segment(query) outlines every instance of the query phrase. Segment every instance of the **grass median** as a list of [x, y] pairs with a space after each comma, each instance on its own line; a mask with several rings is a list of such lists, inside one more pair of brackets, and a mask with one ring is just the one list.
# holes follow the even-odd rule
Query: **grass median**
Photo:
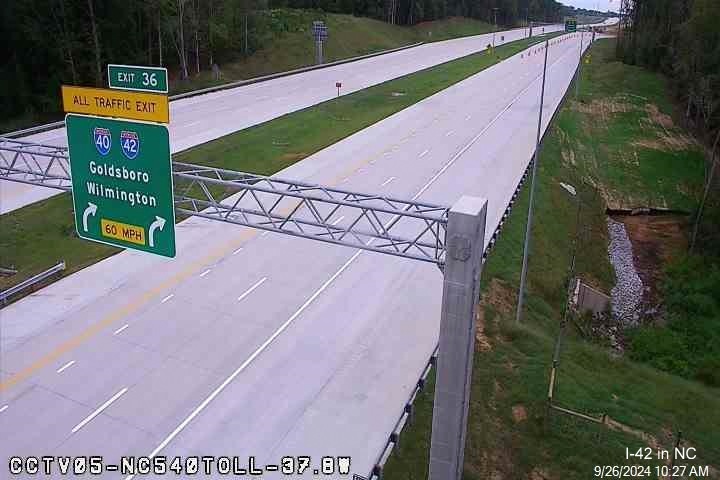
[[[514, 323], [530, 184], [525, 184], [482, 274], [482, 298], [475, 354], [464, 470], [464, 479], [509, 479], [584, 480], [597, 477], [595, 467], [606, 465], [642, 465], [651, 468], [649, 478], [660, 478], [654, 468], [663, 462], [626, 458], [626, 449], [672, 449], [676, 431], [683, 431], [683, 446], [697, 448], [698, 465], [711, 465], [710, 478], [717, 478], [720, 458], [720, 390], [668, 374], [610, 353], [604, 345], [584, 339], [571, 327], [563, 343], [559, 365], [556, 404], [596, 417], [607, 413], [612, 428], [546, 410], [551, 361], [564, 299], [564, 285], [570, 262], [578, 203], [560, 185], [560, 181], [575, 186], [583, 203], [576, 273], [585, 281], [607, 292], [615, 280], [607, 254], [606, 206], [664, 206], [675, 209], [693, 209], [704, 177], [701, 150], [683, 131], [672, 123], [672, 107], [665, 79], [655, 74], [614, 61], [614, 41], [601, 39], [590, 51], [591, 64], [586, 64], [578, 102], [572, 93], [546, 135], [539, 165], [535, 215], [528, 278], [527, 310], [521, 327]], [[392, 456], [383, 475], [387, 480], [427, 479], [428, 450], [433, 397], [431, 392], [420, 396], [418, 409], [425, 413], [402, 435], [399, 453]]]
[[[471, 55], [313, 106], [215, 140], [175, 155], [174, 160], [266, 175], [271, 175], [296, 162], [507, 58], [542, 40], [535, 38], [514, 42], [497, 48], [492, 56], [486, 52]], [[0, 277], [0, 289], [5, 289], [56, 264], [58, 260], [65, 260], [67, 267], [65, 276], [122, 250], [79, 239], [75, 233], [70, 194], [65, 193], [0, 216], [0, 267], [13, 267], [19, 272], [11, 277]]]

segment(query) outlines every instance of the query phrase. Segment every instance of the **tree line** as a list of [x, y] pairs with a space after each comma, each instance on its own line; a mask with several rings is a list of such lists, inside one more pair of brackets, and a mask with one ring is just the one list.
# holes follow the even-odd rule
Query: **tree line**
[[682, 113], [688, 126], [694, 130], [707, 148], [707, 162], [705, 174], [705, 183], [698, 208], [694, 215], [690, 252], [703, 254], [707, 268], [717, 270], [720, 266], [720, 0], [623, 0], [621, 12], [621, 30], [618, 43], [618, 54], [625, 62], [647, 66], [662, 72], [667, 75], [682, 106]]
[[716, 0], [624, 0], [623, 29], [618, 46], [618, 52], [622, 59], [628, 63], [644, 65], [663, 72], [670, 78], [676, 93], [683, 102], [685, 118], [711, 145], [720, 134], [720, 2]]
[[146, 65], [160, 65], [168, 67], [174, 80], [183, 79], [218, 64], [252, 54], [273, 31], [267, 15], [277, 8], [307, 9], [369, 17], [400, 25], [408, 25], [454, 16], [465, 16], [505, 26], [522, 25], [528, 19], [549, 22], [561, 20], [566, 10], [556, 0], [13, 0], [0, 2], [0, 23], [4, 36], [0, 49], [3, 61], [0, 65], [0, 113], [2, 120], [24, 115], [59, 112], [59, 85], [64, 84], [105, 86], [106, 80], [105, 65], [110, 62]]

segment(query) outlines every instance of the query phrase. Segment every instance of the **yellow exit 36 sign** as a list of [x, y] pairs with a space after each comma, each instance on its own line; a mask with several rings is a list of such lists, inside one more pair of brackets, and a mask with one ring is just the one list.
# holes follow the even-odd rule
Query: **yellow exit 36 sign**
[[63, 108], [66, 113], [75, 113], [163, 123], [169, 123], [169, 103], [166, 95], [95, 88], [68, 86], [62, 85]]

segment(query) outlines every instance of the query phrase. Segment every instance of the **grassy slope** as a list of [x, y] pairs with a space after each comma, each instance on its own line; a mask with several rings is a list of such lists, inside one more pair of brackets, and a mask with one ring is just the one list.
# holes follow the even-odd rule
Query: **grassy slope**
[[[262, 41], [263, 47], [247, 58], [220, 65], [223, 75], [220, 81], [213, 80], [210, 71], [202, 71], [198, 76], [191, 71], [190, 80], [182, 84], [175, 83], [177, 72], [171, 72], [171, 93], [179, 93], [229, 82], [293, 69], [314, 64], [315, 60], [315, 47], [309, 30], [313, 20], [323, 19], [328, 27], [329, 38], [325, 46], [324, 56], [326, 62], [343, 59], [424, 41], [437, 41], [463, 36], [485, 33], [492, 30], [492, 25], [469, 18], [456, 17], [424, 23], [412, 27], [392, 25], [385, 22], [368, 18], [295, 9], [280, 9], [273, 12], [275, 27], [270, 28]], [[18, 118], [0, 120], [0, 132], [7, 132], [62, 119], [62, 116], [54, 115], [39, 116], [35, 115], [26, 115]], [[191, 57], [191, 69], [194, 64]]]
[[308, 29], [314, 19], [323, 19], [328, 27], [329, 36], [324, 48], [324, 60], [328, 62], [394, 48], [423, 41], [436, 41], [488, 32], [493, 28], [489, 24], [468, 18], [452, 17], [447, 19], [423, 23], [413, 27], [392, 25], [378, 20], [341, 14], [319, 14], [310, 11], [278, 10], [276, 14], [287, 26], [290, 31], [279, 33], [272, 37], [268, 36], [264, 42], [265, 46], [246, 59], [222, 65], [223, 80], [215, 83], [208, 72], [192, 78], [188, 84], [176, 87], [176, 91], [186, 91], [229, 81], [249, 78], [311, 65], [315, 63], [315, 47]]
[[[574, 224], [575, 202], [558, 184], [561, 180], [576, 186], [584, 202], [583, 231], [577, 268], [579, 275], [608, 291], [614, 276], [607, 258], [604, 196], [632, 203], [662, 199], [672, 207], [691, 207], [695, 201], [693, 193], [702, 180], [702, 168], [696, 148], [689, 145], [672, 153], [630, 144], [641, 142], [649, 144], [668, 134], [649, 120], [648, 102], [668, 114], [670, 109], [663, 80], [656, 75], [612, 61], [613, 42], [602, 41], [592, 49], [592, 63], [587, 68], [580, 104], [570, 100], [559, 114], [544, 144], [540, 163], [529, 277], [528, 308], [522, 328], [514, 327], [514, 313], [529, 192], [526, 185], [483, 272], [483, 325], [489, 348], [476, 348], [468, 435], [465, 458], [465, 477], [472, 479], [594, 479], [594, 465], [653, 464], [624, 458], [625, 447], [635, 448], [646, 445], [639, 437], [557, 414], [546, 416], [546, 396], [553, 345], [561, 312], [563, 285], [569, 263]], [[571, 336], [564, 341], [555, 401], [562, 406], [597, 416], [604, 413], [630, 427], [653, 435], [664, 448], [671, 447], [671, 432], [679, 430], [698, 451], [702, 464], [720, 465], [720, 392], [621, 358], [613, 358], [604, 349]], [[432, 394], [421, 397], [422, 418], [404, 436], [402, 454], [392, 457], [385, 472], [385, 479], [426, 479], [427, 451]], [[602, 103], [623, 104], [614, 112], [598, 113]], [[643, 178], [637, 172], [653, 166], [660, 171]], [[637, 161], [629, 162], [624, 155], [637, 149]], [[666, 124], [667, 132], [676, 136], [682, 133]], [[623, 150], [618, 147], [621, 138], [628, 142]], [[634, 181], [632, 190], [625, 186], [627, 179]]]
[[[528, 45], [528, 41], [521, 41], [498, 48], [494, 58], [485, 53], [473, 55], [388, 82], [296, 112], [202, 145], [175, 156], [175, 160], [262, 174], [272, 174], [358, 131], [520, 51]], [[60, 259], [66, 260], [68, 274], [117, 252], [115, 248], [78, 239], [75, 235], [72, 214], [72, 203], [69, 194], [63, 194], [0, 216], [0, 266], [14, 265], [20, 272], [11, 278], [0, 277], [0, 289], [6, 288], [53, 265]], [[393, 96], [392, 92], [405, 92], [404, 96]], [[183, 187], [176, 182], [176, 188]]]

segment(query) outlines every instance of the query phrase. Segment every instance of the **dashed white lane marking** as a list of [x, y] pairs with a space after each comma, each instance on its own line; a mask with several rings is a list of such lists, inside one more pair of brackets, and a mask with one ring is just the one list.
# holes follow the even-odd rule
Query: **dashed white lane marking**
[[465, 118], [466, 121], [469, 121], [471, 119], [471, 115], [467, 115]]
[[384, 186], [388, 184], [393, 181], [396, 177], [392, 176], [393, 177], [390, 177], [385, 181], [380, 185], [383, 186]]
[[162, 303], [164, 303], [168, 301], [175, 296], [173, 295], [175, 294], [169, 294], [169, 295], [162, 299], [161, 302]]
[[68, 368], [74, 364], [76, 362], [73, 360], [71, 360], [56, 371], [57, 374], [61, 373]]
[[343, 182], [341, 183], [347, 183], [349, 180], [349, 178], [347, 177], [341, 181]]
[[112, 397], [92, 413], [73, 428], [71, 432], [75, 433], [82, 428], [108, 407], [115, 401], [120, 397], [128, 391], [128, 387], [124, 387]]
[[206, 270], [199, 275], [200, 278], [201, 276], [201, 278], [205, 276], [211, 272], [211, 269], [208, 269]]
[[344, 216], [340, 216], [340, 217], [336, 219], [336, 220], [331, 223], [332, 226], [336, 226], [338, 223], [344, 219]]
[[243, 250], [243, 247], [241, 247], [237, 249], [232, 253], [232, 255], [236, 255], [237, 254]]
[[450, 131], [448, 131], [445, 136], [448, 137], [452, 136], [454, 133], [454, 131], [452, 130]]
[[125, 325], [117, 329], [113, 334], [113, 335], [117, 335], [129, 327], [129, 324], [125, 324]]
[[384, 156], [388, 156], [392, 154], [391, 153], [390, 151], [387, 151], [383, 153]]
[[419, 156], [419, 158], [422, 158], [430, 151], [427, 149], [423, 151]]
[[[202, 402], [150, 453], [149, 458], [153, 458], [163, 449], [196, 417], [241, 373], [297, 318], [301, 315], [303, 311], [337, 279], [355, 260], [363, 251], [359, 250], [317, 290], [306, 301], [291, 317], [287, 320], [262, 344], [228, 377]], [[131, 480], [135, 476], [132, 474], [125, 477], [125, 480]]]
[[251, 287], [238, 297], [238, 301], [242, 300], [250, 294], [267, 280], [267, 277], [263, 277], [263, 278], [251, 286]]
[[3, 405], [5, 406], [0, 407], [0, 413], [1, 413], [8, 409], [10, 407], [7, 405]]
[[[161, 451], [231, 383], [235, 378], [247, 368], [280, 334], [320, 295], [354, 262], [363, 251], [359, 250], [344, 264], [287, 320], [256, 350], [199, 405], [150, 453], [149, 458], [153, 458]], [[531, 88], [533, 82], [516, 97], [501, 111], [472, 139], [443, 166], [411, 199], [416, 200], [482, 136], [490, 129], [515, 102]], [[124, 480], [132, 480], [135, 475], [127, 475]]]

